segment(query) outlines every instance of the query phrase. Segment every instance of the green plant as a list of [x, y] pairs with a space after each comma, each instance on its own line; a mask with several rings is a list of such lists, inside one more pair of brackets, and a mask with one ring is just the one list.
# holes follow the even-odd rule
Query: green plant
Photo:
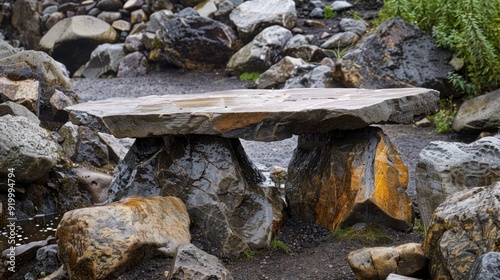
[[399, 16], [409, 22], [416, 24], [424, 30], [432, 34], [439, 46], [447, 48], [454, 52], [465, 64], [462, 75], [464, 80], [474, 85], [466, 90], [472, 90], [474, 96], [500, 87], [500, 64], [498, 60], [500, 56], [500, 0], [492, 0], [488, 1], [480, 0], [386, 0], [379, 14], [379, 23], [387, 19]]
[[326, 5], [323, 10], [323, 15], [325, 19], [331, 19], [336, 17], [336, 13], [330, 5]]
[[474, 96], [475, 89], [475, 85], [473, 83], [469, 82], [466, 81], [463, 76], [456, 73], [449, 73], [448, 75], [448, 79], [454, 88], [458, 93], [465, 94], [471, 98]]
[[244, 257], [249, 260], [253, 260], [255, 253], [256, 252], [249, 249], [247, 249], [242, 252], [243, 257]]
[[284, 243], [277, 238], [279, 237], [274, 237], [270, 244], [270, 249], [273, 251], [280, 251], [287, 254], [292, 252], [290, 248]]
[[242, 73], [239, 77], [241, 81], [251, 81], [255, 82], [259, 77], [260, 73], [258, 72], [244, 72], [246, 73]]
[[333, 53], [334, 57], [338, 60], [340, 59], [349, 51], [350, 47], [343, 48], [337, 47], [337, 49], [325, 49], [323, 50], [328, 52]]
[[368, 223], [364, 228], [359, 230], [355, 230], [351, 228], [340, 229], [332, 233], [331, 237], [335, 239], [341, 239], [356, 240], [360, 242], [365, 245], [372, 245], [378, 243], [389, 243], [393, 241], [392, 237], [387, 234], [383, 230], [378, 224], [374, 223]]
[[420, 219], [416, 219], [414, 223], [413, 231], [416, 232], [424, 234], [426, 233], [426, 229], [422, 220]]

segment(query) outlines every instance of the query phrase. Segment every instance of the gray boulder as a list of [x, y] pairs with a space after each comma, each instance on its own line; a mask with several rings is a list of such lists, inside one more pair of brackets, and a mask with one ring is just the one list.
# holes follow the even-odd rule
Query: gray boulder
[[41, 31], [40, 16], [37, 10], [37, 1], [33, 0], [18, 0], [14, 2], [12, 13], [12, 19], [11, 23], [14, 28], [19, 35], [19, 39], [22, 45], [23, 46], [28, 49], [36, 50], [38, 46], [38, 43], [41, 37]]
[[286, 44], [283, 51], [283, 55], [301, 59], [307, 62], [314, 61], [320, 61], [327, 56], [322, 49], [315, 45], [310, 44], [309, 38], [303, 35], [299, 34], [292, 37]]
[[228, 62], [226, 68], [226, 72], [230, 75], [238, 76], [245, 72], [257, 72], [261, 73], [265, 71], [282, 59], [282, 54], [284, 47], [288, 40], [292, 37], [292, 33], [287, 29], [278, 25], [274, 25], [265, 29], [260, 33], [249, 43], [235, 53]]
[[34, 114], [25, 107], [14, 102], [8, 101], [7, 102], [1, 103], [0, 106], [0, 116], [8, 115], [17, 116], [22, 116], [26, 117], [30, 121], [36, 124], [40, 124], [40, 121], [35, 114]]
[[134, 77], [143, 76], [147, 74], [149, 69], [148, 68], [148, 61], [142, 52], [137, 51], [132, 53], [127, 54], [121, 61], [118, 67], [117, 77]]
[[166, 21], [161, 22], [161, 27], [157, 33], [157, 37], [162, 42], [164, 55], [162, 56], [166, 62], [185, 69], [204, 69], [225, 66], [229, 59], [240, 47], [235, 33], [232, 28], [220, 22], [204, 17], [197, 15], [191, 15], [183, 17], [179, 15], [174, 18]]
[[119, 64], [125, 56], [124, 44], [110, 44], [106, 43], [98, 46], [95, 50], [93, 50], [90, 56], [90, 60], [80, 69], [79, 68], [78, 73], [73, 76], [80, 76], [86, 78], [98, 78], [102, 75], [107, 73], [114, 74], [118, 73], [118, 68]]
[[333, 70], [330, 66], [322, 65], [316, 66], [312, 65], [299, 66], [294, 73], [286, 82], [283, 87], [284, 89], [295, 88], [336, 88], [341, 86], [336, 83], [333, 77]]
[[491, 92], [465, 101], [460, 107], [454, 120], [452, 127], [454, 131], [462, 133], [479, 133], [485, 131], [491, 131], [495, 132], [500, 130], [500, 89], [496, 90]]
[[500, 279], [500, 252], [489, 252], [478, 257], [474, 262], [471, 267], [468, 280], [496, 279]]
[[88, 61], [93, 50], [99, 45], [106, 43], [115, 43], [118, 39], [118, 34], [114, 28], [106, 22], [95, 17], [82, 15], [64, 19], [55, 24], [40, 40], [40, 49], [46, 52], [58, 61], [62, 62], [68, 69], [73, 74], [77, 69]]
[[331, 4], [330, 5], [334, 11], [341, 11], [349, 9], [353, 7], [353, 5], [346, 1], [342, 1], [338, 0], [336, 1], [335, 1]]
[[454, 69], [449, 63], [452, 56], [451, 52], [437, 47], [434, 39], [416, 26], [405, 22], [400, 17], [387, 21], [380, 25], [362, 38], [359, 42], [344, 55], [340, 61], [343, 66], [336, 69], [335, 77], [337, 81], [346, 87], [363, 88], [385, 88], [408, 87], [419, 87], [430, 88], [440, 91], [441, 96], [447, 96], [453, 92], [449, 85], [447, 75]]
[[351, 32], [355, 33], [360, 36], [364, 35], [367, 29], [367, 26], [365, 22], [366, 21], [347, 18], [343, 18], [340, 22], [339, 24], [340, 28], [343, 32]]
[[[484, 187], [477, 187], [455, 193], [446, 199], [435, 211], [423, 243], [423, 249], [430, 261], [429, 267], [431, 279], [467, 279], [474, 263], [478, 257], [486, 253], [498, 251], [500, 226], [498, 222], [500, 218], [500, 184], [498, 181], [495, 185]], [[493, 278], [480, 278], [484, 279], [495, 279]]]
[[[326, 41], [321, 45], [321, 48], [330, 49], [342, 49], [353, 45], [359, 40], [360, 36], [357, 34], [353, 32], [349, 31], [345, 32], [341, 32], [334, 35]], [[340, 57], [337, 58], [340, 59]]]
[[496, 181], [500, 181], [500, 137], [486, 137], [470, 144], [443, 142], [442, 141], [432, 142], [420, 152], [419, 159], [416, 169], [416, 187], [418, 203], [422, 219], [426, 226], [430, 224], [431, 216], [435, 209], [451, 195], [457, 192], [470, 188], [491, 185]]
[[233, 279], [230, 272], [226, 269], [218, 258], [201, 250], [192, 244], [187, 244], [179, 247], [170, 270], [167, 277], [167, 280], [176, 280], [191, 279], [208, 280], [212, 279], [225, 280]]
[[7, 177], [8, 169], [13, 168], [16, 182], [32, 182], [46, 175], [49, 170], [54, 166], [59, 158], [59, 154], [62, 148], [55, 142], [47, 131], [36, 124], [30, 121], [25, 117], [17, 117], [9, 115], [0, 116], [0, 175]]
[[303, 60], [299, 58], [295, 58], [287, 56], [280, 61], [272, 66], [266, 71], [260, 75], [256, 82], [257, 88], [262, 89], [267, 88], [271, 88], [273, 89], [282, 87], [285, 82], [294, 74], [297, 68], [302, 67], [308, 64]]
[[237, 29], [239, 34], [239, 37], [246, 42], [249, 42], [255, 35], [259, 33], [267, 27], [274, 25], [279, 25], [290, 30], [296, 25], [297, 19], [297, 12], [295, 6], [295, 2], [292, 0], [254, 0], [252, 1], [247, 1], [236, 7], [230, 14], [230, 19]]
[[57, 244], [53, 244], [42, 247], [36, 251], [36, 256], [35, 261], [34, 272], [38, 275], [43, 272], [47, 275], [53, 273], [62, 265], [57, 256], [58, 250]]

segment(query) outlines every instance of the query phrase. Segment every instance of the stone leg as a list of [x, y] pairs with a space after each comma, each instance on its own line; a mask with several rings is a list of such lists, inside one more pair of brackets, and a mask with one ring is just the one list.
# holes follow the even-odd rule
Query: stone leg
[[412, 201], [405, 192], [408, 182], [408, 170], [399, 155], [398, 151], [381, 129], [376, 127], [368, 127], [363, 129], [351, 131], [335, 131], [328, 133], [300, 135], [299, 142], [288, 168], [288, 179], [285, 186], [286, 196], [292, 216], [308, 221], [314, 222], [330, 230], [336, 230], [342, 225], [351, 225], [357, 222], [373, 222], [380, 223], [401, 231], [408, 231], [412, 229], [414, 217], [414, 211]]
[[230, 139], [214, 136], [190, 135], [192, 136], [171, 136], [162, 138], [138, 139], [122, 163], [117, 168], [118, 173], [110, 188], [109, 201], [132, 195], [149, 196], [159, 195], [180, 197], [186, 204], [192, 223], [199, 228], [207, 239], [215, 249], [214, 253], [221, 255], [237, 255], [246, 249], [257, 250], [267, 248], [280, 226], [284, 203], [275, 188], [264, 188], [257, 185], [265, 179], [247, 157], [238, 139]]

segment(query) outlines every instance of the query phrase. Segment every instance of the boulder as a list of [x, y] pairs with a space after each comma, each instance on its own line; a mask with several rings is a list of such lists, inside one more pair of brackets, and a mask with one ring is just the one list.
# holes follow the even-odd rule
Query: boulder
[[393, 247], [384, 247], [364, 248], [350, 252], [347, 258], [349, 265], [356, 276], [357, 279], [370, 280], [368, 279], [381, 280], [385, 280], [391, 273], [395, 273], [399, 275], [408, 276], [422, 271], [427, 268], [426, 265], [426, 259], [420, 244], [416, 243], [409, 243]]
[[401, 158], [396, 148], [380, 128], [368, 127], [363, 129], [348, 131], [334, 131], [327, 133], [318, 133], [299, 136], [298, 145], [288, 167], [288, 178], [285, 185], [286, 195], [292, 217], [315, 223], [333, 231], [337, 230], [341, 225], [352, 225], [358, 222], [374, 222], [385, 225], [397, 230], [408, 231], [413, 227], [414, 214], [413, 203], [405, 191], [408, 183], [408, 170]]
[[452, 127], [454, 131], [461, 133], [479, 133], [485, 131], [497, 132], [500, 128], [500, 89], [491, 92], [465, 101], [460, 107], [454, 119]]
[[50, 106], [52, 112], [52, 116], [50, 119], [55, 122], [64, 123], [68, 121], [68, 112], [64, 110], [66, 107], [77, 104], [74, 98], [69, 97], [63, 92], [59, 90], [55, 89], [52, 95], [49, 100]]
[[430, 261], [430, 272], [432, 279], [467, 279], [477, 257], [489, 252], [498, 252], [500, 236], [500, 196], [500, 182], [492, 186], [473, 188], [452, 194], [435, 210], [424, 240], [423, 248]]
[[16, 53], [16, 52], [15, 48], [5, 41], [1, 40], [0, 41], [0, 59], [7, 57]]
[[7, 101], [11, 101], [20, 104], [25, 107], [31, 111], [36, 112], [38, 108], [37, 103], [39, 96], [40, 87], [39, 82], [33, 79], [30, 79], [18, 81], [13, 81], [5, 77], [0, 77], [0, 101], [4, 102]]
[[478, 256], [472, 265], [469, 275], [469, 280], [495, 279], [500, 279], [500, 252], [491, 252]]
[[228, 280], [233, 279], [230, 272], [225, 268], [218, 258], [203, 251], [192, 244], [187, 244], [179, 247], [168, 275], [167, 280], [177, 280], [190, 279], [207, 280], [211, 279]]
[[452, 90], [448, 84], [447, 74], [455, 69], [449, 63], [452, 56], [452, 52], [437, 47], [433, 38], [414, 25], [404, 22], [400, 17], [384, 22], [368, 34], [344, 55], [341, 60], [342, 66], [337, 69], [336, 77], [337, 81], [346, 87], [365, 88], [425, 87], [440, 91], [443, 97], [451, 94]]
[[338, 12], [342, 11], [347, 10], [353, 7], [354, 6], [346, 1], [337, 0], [330, 4], [331, 8], [332, 6], [333, 11], [337, 11]]
[[310, 44], [308, 37], [299, 34], [292, 37], [285, 45], [283, 51], [283, 55], [302, 59], [307, 62], [314, 61], [320, 61], [327, 56], [322, 49], [315, 45]]
[[157, 37], [161, 41], [165, 55], [164, 59], [169, 63], [182, 68], [193, 69], [219, 68], [225, 66], [230, 58], [240, 47], [236, 34], [232, 28], [220, 22], [198, 15], [191, 15], [185, 17], [177, 16], [172, 19], [162, 22], [161, 27], [157, 33]]
[[58, 252], [58, 248], [57, 244], [53, 244], [42, 247], [36, 251], [36, 256], [35, 260], [34, 271], [35, 275], [39, 275], [43, 272], [46, 276], [54, 272], [61, 266], [61, 262], [59, 260], [57, 256]]
[[117, 77], [134, 77], [143, 76], [148, 73], [148, 63], [147, 59], [142, 52], [137, 51], [132, 53], [127, 54], [122, 60], [118, 66]]
[[315, 65], [307, 65], [303, 66], [299, 66], [290, 78], [286, 82], [283, 87], [284, 89], [295, 88], [334, 88], [341, 87], [335, 81], [332, 75], [334, 70], [330, 67], [325, 65], [313, 66]]
[[34, 123], [36, 124], [40, 124], [40, 121], [35, 114], [34, 114], [26, 108], [26, 107], [10, 101], [6, 101], [8, 102], [1, 103], [0, 106], [0, 116], [8, 115], [17, 116], [21, 116], [26, 117], [29, 121]]
[[113, 177], [110, 175], [101, 172], [88, 170], [83, 168], [75, 168], [74, 171], [78, 178], [79, 179], [80, 187], [84, 190], [90, 193], [92, 197], [92, 203], [97, 204], [104, 203], [107, 199], [108, 189]]
[[248, 160], [238, 139], [224, 139], [217, 136], [185, 136], [143, 139], [138, 139], [124, 160], [117, 168], [115, 177], [110, 187], [109, 200], [116, 200], [121, 197], [134, 194], [145, 195], [171, 195], [179, 197], [185, 202], [194, 226], [198, 228], [211, 244], [216, 254], [236, 256], [246, 249], [258, 250], [267, 248], [278, 230], [281, 222], [284, 205], [275, 188], [263, 188], [257, 185], [264, 178]]
[[54, 166], [59, 158], [59, 154], [62, 148], [55, 142], [47, 131], [29, 120], [25, 117], [17, 117], [9, 115], [0, 116], [0, 174], [6, 178], [9, 168], [14, 169], [15, 179], [16, 182], [33, 182], [47, 174], [50, 169]]
[[62, 149], [66, 156], [70, 158], [74, 156], [76, 152], [76, 147], [78, 139], [78, 127], [77, 125], [73, 125], [71, 122], [67, 122], [60, 128], [58, 132], [62, 137], [64, 139], [61, 145]]
[[104, 279], [115, 278], [126, 270], [152, 256], [158, 248], [162, 248], [162, 252], [168, 252], [171, 257], [179, 246], [190, 243], [189, 218], [185, 205], [180, 199], [173, 197], [163, 197], [143, 198], [134, 196], [120, 202], [98, 207], [83, 208], [70, 211], [64, 214], [57, 228], [56, 236], [59, 249], [59, 257], [63, 263], [71, 279]]
[[80, 126], [78, 129], [78, 136], [76, 142], [75, 149], [76, 147], [75, 153], [71, 159], [78, 163], [87, 162], [94, 166], [98, 167], [102, 167], [109, 163], [109, 155], [107, 146], [103, 143], [101, 141], [96, 131], [84, 126]]
[[[287, 29], [278, 25], [274, 25], [265, 29], [260, 33], [249, 43], [235, 53], [228, 62], [226, 68], [226, 74], [238, 76], [245, 72], [257, 72], [261, 73], [265, 71], [282, 59], [282, 54], [284, 47], [288, 40], [292, 37], [292, 33]], [[244, 2], [247, 3], [254, 1]]]
[[[87, 126], [99, 131], [112, 134], [117, 137], [128, 137], [137, 138], [170, 135], [182, 135], [191, 134], [212, 135], [258, 141], [276, 141], [300, 134], [330, 131], [337, 129], [351, 130], [365, 127], [371, 124], [382, 123], [391, 123], [410, 124], [426, 116], [437, 112], [440, 104], [439, 93], [433, 90], [418, 88], [373, 90], [363, 89], [347, 89], [343, 88], [331, 89], [313, 89], [261, 90], [235, 90], [202, 94], [189, 94], [150, 96], [135, 98], [117, 98], [77, 104], [66, 108], [69, 112], [73, 123]], [[146, 109], [149, 113], [144, 115]]]
[[[352, 46], [359, 40], [360, 36], [357, 34], [353, 32], [348, 31], [346, 32], [341, 32], [334, 35], [323, 43], [320, 48], [337, 50], [340, 52], [342, 49], [347, 47]], [[337, 58], [340, 59], [340, 57]]]
[[266, 71], [260, 75], [258, 79], [256, 80], [257, 88], [261, 89], [268, 88], [278, 88], [282, 87], [285, 82], [295, 73], [298, 68], [304, 66], [309, 65], [303, 60], [299, 58], [295, 58], [287, 56], [281, 60], [277, 63], [272, 66]]
[[89, 78], [98, 78], [104, 74], [117, 74], [119, 64], [125, 56], [124, 44], [103, 44], [98, 46], [95, 50], [93, 50], [90, 56], [90, 60], [80, 69], [78, 71], [78, 76]]
[[42, 38], [39, 45], [40, 49], [46, 52], [58, 61], [62, 62], [68, 69], [73, 74], [77, 69], [88, 61], [93, 50], [99, 45], [106, 43], [113, 43], [117, 41], [119, 36], [113, 27], [107, 23], [95, 17], [82, 15], [64, 19], [55, 24]]
[[500, 136], [495, 137], [486, 137], [474, 142], [470, 144], [436, 141], [431, 143], [420, 152], [415, 174], [417, 196], [420, 212], [424, 225], [428, 226], [434, 210], [452, 194], [469, 188], [492, 185], [495, 181], [500, 181]]
[[98, 136], [99, 136], [101, 140], [108, 148], [109, 159], [117, 163], [124, 159], [127, 153], [133, 144], [135, 139], [129, 138], [117, 138], [111, 135], [104, 133], [98, 132]]
[[297, 19], [297, 12], [295, 6], [295, 2], [292, 0], [254, 0], [244, 2], [233, 9], [230, 14], [229, 17], [231, 21], [236, 27], [240, 38], [246, 42], [249, 42], [257, 34], [266, 28], [273, 25], [278, 25], [290, 30], [296, 25]]
[[359, 36], [363, 36], [367, 29], [366, 21], [347, 18], [343, 18], [339, 23], [340, 30], [344, 32], [352, 32], [358, 35]]
[[22, 46], [23, 46], [27, 49], [37, 49], [41, 36], [41, 21], [40, 16], [37, 10], [37, 0], [16, 0], [13, 6], [11, 23], [13, 27], [19, 35], [19, 39]]

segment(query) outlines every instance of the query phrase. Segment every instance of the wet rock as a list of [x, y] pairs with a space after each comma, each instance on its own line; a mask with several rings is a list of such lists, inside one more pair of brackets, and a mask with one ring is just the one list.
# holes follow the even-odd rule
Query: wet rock
[[111, 135], [104, 133], [98, 132], [98, 135], [103, 143], [108, 147], [109, 159], [117, 163], [118, 163], [124, 159], [127, 153], [133, 144], [135, 140], [131, 138], [117, 138]]
[[380, 88], [413, 87], [413, 86], [430, 88], [440, 91], [442, 96], [447, 96], [453, 92], [447, 81], [447, 74], [454, 69], [449, 63], [452, 55], [449, 51], [438, 48], [432, 38], [417, 27], [405, 22], [400, 17], [383, 23], [367, 35], [343, 56], [341, 60], [342, 66], [336, 75], [338, 81], [346, 87], [365, 88]]
[[292, 0], [255, 0], [253, 1], [247, 1], [233, 9], [229, 16], [231, 21], [236, 27], [240, 38], [246, 42], [249, 42], [257, 34], [269, 26], [278, 25], [290, 30], [296, 25], [297, 19], [297, 12], [295, 6], [295, 2]]
[[42, 272], [46, 275], [50, 274], [54, 272], [61, 266], [61, 262], [59, 260], [57, 256], [58, 248], [57, 244], [53, 244], [42, 247], [37, 250], [36, 255], [34, 271], [36, 275], [40, 275]]
[[490, 252], [477, 257], [471, 267], [468, 279], [472, 280], [491, 279], [500, 279], [500, 252]]
[[226, 280], [233, 279], [230, 272], [225, 268], [218, 258], [203, 251], [192, 244], [187, 244], [179, 247], [168, 275], [167, 280], [198, 279], [215, 279]]
[[41, 33], [40, 16], [36, 9], [37, 1], [33, 0], [16, 0], [13, 5], [12, 18], [11, 22], [12, 26], [16, 31], [19, 35], [19, 39], [21, 43], [25, 48], [35, 50], [38, 48], [38, 43], [41, 37]]
[[160, 195], [171, 195], [179, 197], [186, 203], [193, 225], [200, 229], [205, 237], [213, 246], [215, 253], [226, 255], [236, 255], [249, 248], [255, 250], [267, 248], [281, 223], [283, 203], [273, 188], [263, 188], [256, 185], [263, 180], [263, 176], [253, 167], [243, 151], [239, 141], [209, 136], [170, 137], [151, 139], [138, 139], [124, 160], [117, 168], [117, 174], [110, 189], [109, 199], [113, 200], [136, 193], [143, 195], [156, 194], [161, 187]]
[[294, 88], [333, 88], [342, 87], [338, 84], [337, 84], [333, 78], [333, 70], [331, 67], [324, 65], [320, 65], [315, 67], [314, 65], [307, 65], [303, 66], [299, 66], [290, 78], [286, 82], [283, 88], [287, 89]]
[[125, 56], [124, 44], [103, 44], [98, 46], [95, 50], [93, 50], [90, 56], [90, 60], [78, 71], [78, 75], [82, 77], [89, 78], [98, 78], [104, 74], [116, 74], [118, 71], [118, 67], [120, 63]]
[[287, 56], [280, 61], [272, 66], [266, 71], [260, 75], [256, 82], [257, 88], [261, 89], [268, 88], [278, 88], [282, 87], [285, 82], [294, 74], [297, 68], [308, 64], [305, 61], [299, 58], [295, 58]]
[[491, 131], [495, 132], [499, 131], [500, 125], [500, 89], [495, 90], [495, 91], [467, 100], [461, 105], [453, 122], [453, 130], [462, 133], [479, 133], [485, 131]]
[[260, 33], [249, 43], [235, 53], [228, 62], [226, 68], [226, 72], [230, 75], [238, 76], [245, 72], [263, 72], [282, 59], [283, 48], [287, 42], [292, 36], [291, 32], [287, 29], [277, 25], [275, 25], [265, 29]]
[[103, 11], [117, 11], [123, 7], [123, 5], [122, 1], [118, 0], [99, 0], [96, 7]]
[[30, 121], [25, 117], [17, 117], [9, 115], [0, 116], [0, 168], [1, 166], [0, 174], [6, 178], [9, 167], [15, 169], [14, 173], [16, 182], [32, 182], [46, 175], [49, 170], [55, 165], [58, 159], [61, 148], [52, 138], [48, 132], [34, 123]]
[[426, 259], [419, 243], [408, 243], [394, 247], [383, 247], [365, 248], [350, 252], [347, 258], [349, 264], [357, 279], [386, 279], [391, 273], [395, 273], [399, 275], [408, 276], [426, 269]]
[[110, 175], [101, 172], [93, 171], [81, 168], [76, 168], [74, 171], [77, 176], [78, 176], [81, 188], [90, 193], [92, 197], [92, 203], [97, 204], [105, 202], [107, 198], [108, 189], [113, 177]]
[[98, 207], [93, 207], [78, 209], [65, 213], [60, 222], [56, 234], [60, 258], [66, 268], [71, 279], [104, 279], [115, 278], [126, 270], [152, 256], [155, 252], [159, 248], [173, 256], [177, 248], [181, 245], [190, 243], [189, 218], [185, 205], [180, 199], [173, 197], [163, 197], [143, 198], [134, 196], [120, 202]]
[[[359, 40], [360, 36], [357, 34], [353, 32], [347, 31], [349, 32], [343, 32], [335, 34], [321, 45], [321, 48], [330, 49], [342, 49], [353, 45]], [[340, 57], [337, 58], [340, 59]]]
[[326, 55], [322, 49], [314, 45], [311, 45], [307, 37], [303, 35], [295, 35], [287, 42], [284, 48], [283, 53], [284, 56], [289, 56], [302, 59], [307, 62], [314, 61], [321, 61]]
[[192, 69], [204, 69], [225, 66], [231, 56], [240, 46], [237, 40], [237, 37], [232, 28], [220, 22], [201, 16], [195, 16], [179, 17], [164, 21], [161, 28], [157, 33], [158, 39], [162, 42], [166, 61], [181, 68]]
[[360, 130], [312, 134], [299, 136], [298, 145], [288, 167], [288, 179], [285, 185], [287, 199], [292, 216], [307, 221], [314, 222], [332, 231], [337, 230], [341, 224], [350, 225], [360, 222], [375, 222], [402, 231], [409, 231], [413, 228], [414, 210], [411, 200], [405, 192], [408, 182], [408, 171], [396, 148], [380, 128], [368, 127]]
[[470, 144], [443, 142], [440, 141], [432, 142], [420, 152], [419, 159], [416, 169], [416, 188], [419, 208], [424, 225], [429, 225], [433, 211], [452, 194], [469, 188], [492, 185], [495, 181], [500, 181], [500, 136], [496, 137], [486, 137]]
[[46, 52], [58, 61], [62, 62], [68, 69], [72, 73], [76, 71], [79, 67], [88, 61], [93, 50], [99, 45], [106, 43], [113, 43], [117, 41], [119, 36], [117, 32], [107, 23], [97, 18], [90, 16], [76, 16], [64, 19], [60, 21], [44, 35], [40, 41], [40, 49]]
[[[377, 123], [393, 123], [410, 124], [430, 114], [436, 113], [439, 108], [438, 92], [422, 88], [371, 90], [362, 89], [322, 89], [256, 90], [237, 90], [203, 94], [191, 94], [153, 96], [134, 98], [115, 98], [78, 104], [67, 108], [73, 123], [87, 126], [99, 131], [112, 134], [117, 137], [131, 137], [136, 138], [157, 136], [194, 134], [213, 135], [259, 141], [276, 141], [288, 138], [293, 134], [313, 133], [341, 129], [353, 130]], [[143, 110], [149, 110], [149, 114], [145, 115]]]
[[488, 187], [479, 187], [454, 193], [436, 208], [425, 237], [423, 248], [430, 261], [430, 272], [432, 279], [467, 279], [477, 257], [489, 252], [498, 251], [498, 244], [500, 237], [500, 226], [498, 222], [500, 218], [500, 182]]
[[148, 32], [155, 33], [161, 28], [163, 23], [175, 18], [176, 17], [173, 12], [167, 9], [165, 9], [156, 12], [152, 14], [151, 15], [147, 24], [146, 32], [147, 31]]
[[26, 107], [10, 101], [6, 101], [8, 102], [1, 103], [0, 106], [0, 116], [8, 115], [17, 116], [22, 116], [26, 117], [29, 121], [35, 124], [40, 124], [40, 121], [35, 114], [34, 114], [26, 108]]
[[109, 163], [109, 158], [108, 149], [106, 145], [100, 141], [100, 139], [96, 131], [84, 126], [80, 126], [78, 129], [78, 139], [76, 143], [76, 152], [72, 158], [76, 163], [83, 162], [87, 162], [97, 167], [102, 167]]
[[117, 77], [134, 77], [143, 76], [148, 73], [148, 62], [146, 57], [140, 52], [136, 51], [137, 52], [130, 53], [125, 56], [119, 64], [118, 69]]

